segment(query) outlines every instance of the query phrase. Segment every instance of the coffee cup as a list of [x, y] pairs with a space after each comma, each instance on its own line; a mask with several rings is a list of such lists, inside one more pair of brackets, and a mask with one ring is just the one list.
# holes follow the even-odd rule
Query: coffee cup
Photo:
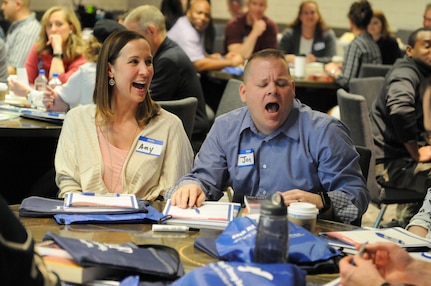
[[304, 78], [305, 76], [306, 58], [305, 56], [295, 56], [295, 65], [294, 69], [295, 73], [295, 78]]
[[306, 229], [312, 233], [314, 233], [316, 224], [317, 215], [319, 211], [315, 205], [310, 203], [304, 202], [294, 202], [289, 205], [288, 210], [288, 220]]

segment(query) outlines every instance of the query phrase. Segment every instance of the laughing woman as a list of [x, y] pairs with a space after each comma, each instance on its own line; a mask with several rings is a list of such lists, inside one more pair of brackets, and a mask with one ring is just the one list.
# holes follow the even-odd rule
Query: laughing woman
[[193, 153], [190, 143], [179, 118], [164, 110], [152, 100], [148, 89], [154, 73], [150, 46], [147, 40], [135, 32], [125, 30], [115, 32], [106, 39], [102, 47], [97, 63], [96, 81], [93, 97], [95, 104], [79, 106], [69, 111], [64, 123], [60, 137], [55, 158], [56, 182], [60, 190], [59, 196], [63, 197], [66, 192], [76, 192], [87, 191], [99, 193], [130, 193], [146, 200], [154, 200], [163, 196], [163, 191], [169, 187], [173, 186], [178, 179], [189, 171], [192, 165]]

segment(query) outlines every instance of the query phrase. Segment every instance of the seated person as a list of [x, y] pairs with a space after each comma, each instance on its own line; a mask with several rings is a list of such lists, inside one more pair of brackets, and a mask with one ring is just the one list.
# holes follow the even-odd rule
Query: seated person
[[65, 83], [73, 73], [77, 71], [80, 66], [86, 62], [83, 55], [84, 47], [84, 43], [82, 38], [81, 27], [79, 20], [74, 11], [67, 7], [55, 6], [48, 9], [43, 15], [41, 21], [41, 27], [40, 34], [38, 39], [31, 49], [25, 64], [28, 76], [28, 80], [32, 85], [40, 69], [45, 70], [48, 80], [52, 78], [54, 73], [58, 73], [62, 83]]
[[207, 54], [205, 45], [206, 34], [212, 31], [208, 29], [211, 19], [211, 7], [208, 0], [195, 0], [190, 3], [185, 16], [179, 18], [174, 25], [168, 32], [168, 37], [177, 43], [183, 50], [189, 58], [195, 68], [201, 75], [201, 85], [203, 90], [206, 103], [211, 107], [212, 111], [216, 112], [220, 100], [226, 84], [225, 82], [221, 84], [219, 80], [215, 80], [206, 74], [205, 71], [218, 70], [232, 66], [241, 66], [244, 62], [243, 58], [239, 53], [229, 52], [223, 56], [219, 53]]
[[[427, 192], [422, 205], [417, 214], [412, 217], [409, 223], [406, 227], [406, 229], [418, 235], [426, 238], [431, 239], [431, 187], [427, 191]], [[423, 97], [422, 102], [425, 102], [429, 104], [423, 104], [423, 117], [425, 131], [424, 134], [425, 139], [429, 145], [431, 142], [431, 77], [427, 77], [420, 85], [420, 93]]]
[[[419, 28], [411, 33], [405, 50], [406, 54], [402, 59], [397, 60], [388, 72], [381, 92], [375, 100], [370, 111], [371, 127], [375, 147], [376, 169], [377, 182], [384, 187], [400, 188], [408, 191], [420, 193], [425, 197], [426, 190], [431, 186], [431, 146], [422, 138], [423, 133], [430, 130], [423, 127], [429, 123], [424, 114], [429, 107], [429, 101], [424, 101], [426, 94], [421, 93], [422, 85], [431, 72], [431, 62], [427, 52], [431, 38], [431, 28]], [[420, 208], [421, 204], [414, 203], [398, 204], [396, 210], [396, 218], [381, 227], [391, 227], [398, 226], [405, 227]]]
[[184, 51], [192, 62], [195, 68], [198, 72], [212, 70], [219, 70], [229, 66], [238, 66], [244, 63], [244, 59], [240, 54], [234, 53], [228, 53], [223, 57], [219, 54], [206, 54], [204, 44], [204, 40], [205, 32], [210, 21], [211, 13], [211, 7], [208, 0], [196, 0], [191, 2], [190, 6], [186, 13], [186, 15], [179, 18], [174, 25], [168, 32], [168, 37], [177, 43]]
[[90, 191], [103, 194], [110, 193], [129, 193], [145, 200], [154, 200], [163, 195], [163, 191], [172, 185], [191, 169], [193, 158], [193, 151], [180, 119], [172, 114], [162, 109], [149, 95], [149, 88], [153, 74], [152, 56], [149, 43], [144, 37], [133, 31], [124, 30], [114, 32], [105, 41], [101, 49], [97, 63], [95, 90], [93, 97], [95, 104], [83, 105], [69, 111], [62, 128], [55, 156], [56, 182], [60, 190], [59, 197], [63, 197], [68, 192]]
[[358, 253], [354, 257], [350, 256], [345, 257], [339, 262], [341, 280], [339, 285], [360, 286], [365, 286], [416, 285], [428, 285], [431, 278], [431, 263], [412, 258], [407, 251], [396, 244], [391, 242], [382, 242], [371, 244], [366, 246], [366, 253], [361, 257]]
[[423, 204], [420, 209], [418, 213], [412, 217], [409, 223], [406, 227], [407, 230], [413, 233], [422, 237], [426, 237], [427, 239], [431, 239], [431, 188], [429, 188], [425, 197]]
[[62, 285], [58, 276], [54, 273], [48, 270], [40, 256], [35, 253], [34, 246], [34, 241], [31, 232], [27, 231], [17, 217], [11, 210], [1, 195], [0, 197], [0, 215], [2, 219], [0, 226], [0, 269], [2, 285], [58, 286]]
[[167, 30], [171, 28], [178, 18], [184, 15], [184, 12], [182, 4], [180, 0], [161, 0], [160, 10], [164, 16], [165, 20], [166, 31]]
[[226, 24], [225, 31], [225, 51], [239, 53], [246, 59], [250, 57], [253, 53], [266, 48], [277, 48], [277, 27], [276, 23], [263, 14], [267, 8], [267, 0], [247, 0], [247, 5], [248, 11], [243, 15], [232, 19]]
[[380, 50], [379, 48], [372, 38], [370, 34], [367, 33], [367, 27], [371, 20], [373, 13], [370, 2], [364, 1], [357, 1], [352, 4], [348, 14], [351, 30], [355, 37], [352, 42], [348, 45], [344, 55], [344, 60], [343, 65], [341, 68], [338, 63], [332, 62], [325, 65], [325, 71], [333, 76], [336, 83], [347, 90], [351, 79], [358, 77], [361, 65], [365, 63], [381, 64], [382, 60]]
[[286, 60], [291, 64], [295, 64], [295, 55], [306, 55], [306, 63], [317, 62], [321, 62], [325, 63], [330, 62], [333, 56], [336, 55], [336, 39], [334, 31], [328, 27], [322, 17], [316, 1], [303, 1], [300, 5], [298, 15], [296, 19], [292, 23], [288, 25], [288, 29], [284, 31], [278, 48], [286, 54]]
[[112, 32], [127, 28], [113, 20], [107, 19], [102, 19], [97, 21], [94, 28], [93, 35], [86, 43], [86, 47], [84, 51], [84, 56], [87, 62], [79, 67], [79, 68], [69, 79], [65, 84], [54, 88], [47, 86], [47, 91], [37, 91], [15, 80], [10, 80], [10, 88], [17, 96], [28, 96], [30, 102], [37, 107], [43, 107], [50, 111], [56, 111], [65, 112], [72, 108], [82, 104], [89, 104], [93, 102], [93, 94], [96, 75], [96, 62], [103, 42]]
[[287, 61], [280, 50], [268, 49], [257, 52], [249, 59], [244, 71], [244, 82], [240, 87], [241, 100], [248, 105], [217, 117], [196, 158], [194, 167], [190, 173], [179, 180], [177, 186], [166, 192], [166, 197], [172, 199], [172, 204], [183, 208], [201, 205], [204, 200], [219, 200], [223, 195], [223, 190], [229, 185], [234, 189], [233, 202], [242, 202], [244, 195], [259, 196], [265, 197], [276, 192], [281, 193], [286, 204], [299, 201], [313, 203], [320, 211], [320, 217], [348, 223], [357, 223], [368, 208], [370, 197], [359, 163], [359, 157], [353, 145], [347, 127], [336, 119], [311, 109], [295, 98], [295, 85], [290, 75]]
[[379, 47], [381, 53], [382, 59], [382, 63], [392, 65], [397, 59], [403, 57], [398, 43], [394, 35], [391, 31], [383, 11], [374, 9], [373, 12], [373, 16], [367, 28], [368, 33], [370, 34]]
[[247, 10], [246, 6], [244, 5], [244, 1], [247, 1], [245, 0], [227, 0], [227, 4], [228, 10], [232, 18], [233, 18], [244, 15]]

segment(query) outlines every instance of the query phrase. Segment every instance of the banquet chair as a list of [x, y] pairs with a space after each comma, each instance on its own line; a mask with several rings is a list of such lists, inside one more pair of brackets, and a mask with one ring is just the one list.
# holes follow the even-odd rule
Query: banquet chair
[[216, 112], [215, 117], [217, 117], [222, 114], [226, 113], [240, 107], [245, 106], [245, 104], [241, 101], [239, 93], [239, 88], [242, 82], [241, 80], [235, 79], [229, 79], [227, 83], [223, 93], [218, 107]]
[[374, 77], [378, 76], [385, 77], [387, 73], [393, 65], [383, 64], [381, 64], [363, 63], [360, 68], [358, 78]]
[[178, 116], [182, 121], [184, 128], [189, 139], [191, 140], [192, 135], [193, 131], [194, 123], [198, 101], [196, 97], [188, 97], [183, 99], [164, 101], [156, 101], [164, 109]]
[[381, 221], [389, 204], [396, 204], [422, 202], [425, 195], [411, 190], [382, 186], [377, 182], [376, 175], [376, 169], [375, 148], [371, 128], [371, 122], [369, 116], [367, 104], [364, 96], [350, 93], [341, 88], [337, 90], [337, 98], [340, 109], [340, 115], [341, 121], [347, 125], [350, 129], [352, 138], [355, 145], [369, 148], [372, 151], [368, 175], [367, 176], [367, 186], [371, 196], [371, 203], [377, 206], [380, 210], [373, 225], [375, 228], [379, 227]]
[[383, 87], [384, 83], [384, 77], [380, 77], [357, 78], [352, 78], [349, 83], [349, 92], [354, 94], [358, 94], [363, 95], [365, 99], [367, 104], [368, 110], [371, 110], [371, 107], [374, 101], [379, 95]]

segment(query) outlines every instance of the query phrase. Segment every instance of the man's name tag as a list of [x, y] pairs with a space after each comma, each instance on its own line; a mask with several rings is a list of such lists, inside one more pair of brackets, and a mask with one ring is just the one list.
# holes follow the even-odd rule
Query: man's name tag
[[243, 150], [240, 150], [238, 156], [238, 167], [242, 168], [240, 167], [254, 166], [254, 150], [252, 149], [247, 149]]
[[163, 141], [157, 140], [143, 136], [140, 136], [136, 150], [136, 152], [138, 152], [154, 156], [160, 156], [161, 154], [162, 149], [163, 145]]

